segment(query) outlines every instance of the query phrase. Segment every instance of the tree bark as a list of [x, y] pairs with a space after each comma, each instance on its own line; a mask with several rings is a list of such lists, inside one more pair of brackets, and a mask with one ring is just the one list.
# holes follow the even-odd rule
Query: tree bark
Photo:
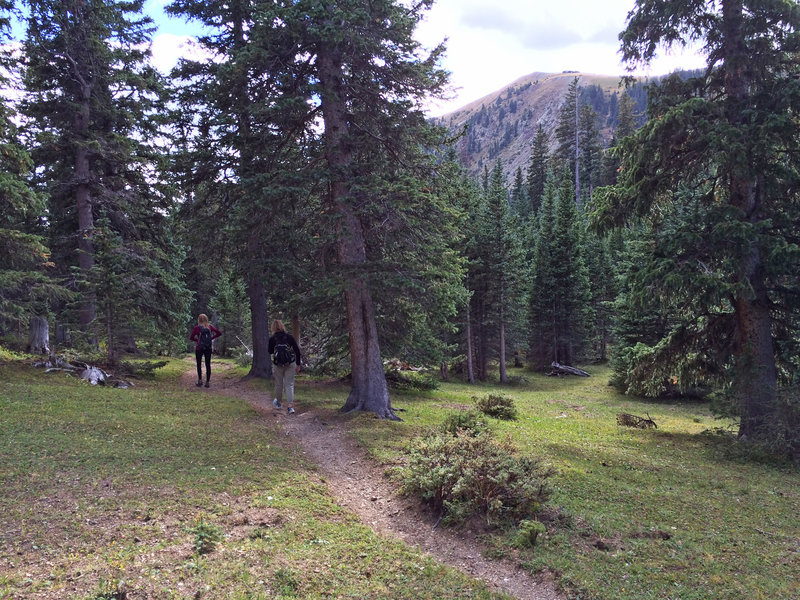
[[500, 382], [504, 384], [508, 381], [507, 375], [506, 360], [505, 337], [505, 332], [504, 311], [502, 305], [504, 301], [501, 293], [500, 325], [499, 332], [499, 361], [500, 363], [499, 368]]
[[473, 360], [472, 335], [471, 314], [470, 315], [469, 301], [467, 304], [466, 331], [466, 349], [467, 377], [468, 383], [473, 384], [475, 383]]
[[[737, 368], [737, 389], [740, 399], [740, 437], [760, 438], [769, 435], [767, 427], [775, 409], [777, 394], [777, 373], [771, 329], [770, 304], [766, 286], [764, 269], [758, 244], [752, 241], [737, 276], [741, 290], [734, 300], [737, 333], [734, 357]], [[723, 63], [727, 101], [727, 119], [736, 128], [742, 125], [749, 98], [749, 78], [746, 73], [749, 59], [744, 37], [743, 24], [743, 0], [724, 0], [722, 4], [723, 50]], [[760, 205], [757, 178], [750, 170], [746, 156], [730, 156], [731, 175], [729, 185], [730, 203], [741, 211], [744, 219], [750, 223], [758, 222]]]
[[49, 333], [49, 324], [47, 319], [39, 316], [32, 316], [30, 319], [30, 330], [28, 350], [31, 354], [49, 354], [50, 350]]
[[[75, 202], [78, 224], [78, 265], [87, 282], [95, 262], [95, 254], [93, 244], [94, 225], [93, 220], [93, 208], [90, 187], [91, 166], [88, 147], [79, 142], [75, 151], [74, 162]], [[88, 284], [83, 295], [79, 310], [79, 322], [84, 333], [89, 335], [90, 343], [97, 346], [97, 334], [92, 329], [96, 316], [96, 295]], [[88, 81], [81, 86], [82, 96], [73, 121], [73, 130], [76, 136], [80, 140], [86, 137], [88, 133], [90, 118], [89, 102], [93, 87]]]
[[251, 327], [253, 346], [253, 355], [251, 367], [246, 378], [256, 377], [268, 379], [272, 379], [272, 365], [269, 358], [268, 348], [269, 334], [269, 323], [265, 290], [263, 284], [256, 274], [249, 273], [247, 284], [251, 315]]
[[400, 420], [392, 410], [380, 350], [374, 305], [370, 290], [359, 270], [366, 262], [366, 245], [362, 225], [357, 213], [348, 198], [350, 191], [347, 179], [353, 158], [353, 150], [350, 143], [346, 101], [347, 93], [342, 82], [344, 76], [339, 48], [332, 44], [322, 44], [318, 53], [318, 71], [322, 88], [321, 99], [324, 128], [325, 157], [329, 171], [328, 203], [337, 217], [336, 224], [338, 259], [345, 278], [344, 292], [348, 325], [352, 380], [352, 388], [342, 411], [370, 411], [382, 418]]

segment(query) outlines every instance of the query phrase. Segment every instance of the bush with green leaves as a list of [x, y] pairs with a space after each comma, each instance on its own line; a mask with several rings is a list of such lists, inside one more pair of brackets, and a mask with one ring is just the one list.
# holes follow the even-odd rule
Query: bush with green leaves
[[541, 504], [550, 496], [547, 481], [552, 472], [538, 460], [529, 456], [519, 456], [509, 440], [496, 441], [487, 431], [474, 435], [462, 431], [452, 435], [435, 432], [412, 441], [407, 448], [408, 464], [401, 474], [404, 493], [418, 495], [435, 510], [441, 513], [444, 522], [450, 524], [463, 523], [476, 516], [485, 518], [490, 525], [529, 517], [538, 511]]
[[410, 371], [402, 371], [392, 368], [385, 371], [386, 380], [390, 388], [397, 390], [420, 391], [432, 391], [439, 388], [439, 383], [432, 377], [425, 373]]
[[199, 555], [211, 553], [215, 549], [217, 544], [224, 538], [223, 533], [219, 527], [201, 518], [196, 525], [187, 529], [188, 532], [194, 535], [194, 551]]
[[97, 591], [88, 597], [87, 600], [127, 600], [127, 587], [122, 579], [118, 578], [114, 578], [112, 579], [102, 579], [99, 581]]
[[488, 416], [498, 419], [505, 420], [517, 420], [517, 411], [512, 398], [499, 394], [489, 394], [481, 398], [475, 398], [477, 410]]
[[517, 545], [523, 547], [533, 547], [537, 544], [538, 536], [546, 533], [546, 528], [544, 524], [537, 520], [532, 520], [524, 519], [519, 523], [517, 539]]
[[458, 432], [463, 432], [469, 435], [477, 435], [482, 432], [490, 430], [490, 426], [487, 420], [483, 414], [476, 410], [470, 410], [452, 414], [445, 419], [440, 427], [441, 431], [455, 436]]

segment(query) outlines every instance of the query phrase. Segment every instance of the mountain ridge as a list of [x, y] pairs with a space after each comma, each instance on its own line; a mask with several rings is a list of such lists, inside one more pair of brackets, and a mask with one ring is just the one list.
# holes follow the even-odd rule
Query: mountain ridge
[[504, 174], [510, 180], [519, 167], [524, 173], [530, 158], [532, 141], [540, 124], [548, 135], [551, 150], [556, 146], [555, 133], [560, 111], [570, 83], [577, 77], [581, 88], [581, 101], [591, 103], [598, 113], [598, 128], [604, 144], [610, 140], [615, 124], [619, 96], [626, 92], [632, 95], [640, 112], [644, 112], [646, 96], [640, 81], [634, 94], [623, 85], [623, 76], [606, 75], [571, 71], [557, 73], [534, 72], [519, 78], [499, 89], [433, 120], [455, 134], [466, 130], [456, 143], [456, 151], [468, 172], [475, 177], [486, 168], [491, 169], [498, 158], [502, 161]]

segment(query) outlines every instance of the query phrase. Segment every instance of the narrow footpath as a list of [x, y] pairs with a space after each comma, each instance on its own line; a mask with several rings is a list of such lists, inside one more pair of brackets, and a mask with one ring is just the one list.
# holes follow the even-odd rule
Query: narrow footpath
[[[437, 560], [485, 582], [493, 589], [504, 592], [520, 600], [565, 600], [566, 596], [558, 592], [552, 578], [546, 576], [534, 577], [508, 560], [490, 560], [483, 557], [481, 544], [472, 531], [452, 531], [436, 526], [435, 520], [422, 509], [417, 501], [400, 495], [395, 484], [385, 476], [383, 468], [368, 456], [346, 433], [346, 418], [336, 414], [323, 417], [297, 403], [297, 414], [290, 415], [273, 407], [270, 398], [249, 388], [246, 384], [222, 377], [216, 379], [212, 392], [244, 399], [267, 420], [272, 422], [284, 432], [287, 443], [296, 445], [309, 461], [316, 466], [336, 501], [357, 515], [362, 522], [381, 534], [417, 547]], [[196, 376], [193, 370], [184, 375], [184, 380], [193, 382]]]

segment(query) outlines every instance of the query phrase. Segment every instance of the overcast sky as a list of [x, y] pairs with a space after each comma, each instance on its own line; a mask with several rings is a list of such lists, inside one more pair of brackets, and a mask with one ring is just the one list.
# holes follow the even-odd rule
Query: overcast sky
[[[625, 26], [627, 13], [634, 7], [634, 0], [437, 0], [418, 31], [417, 38], [428, 48], [447, 38], [447, 53], [443, 66], [451, 72], [451, 82], [455, 89], [455, 98], [432, 108], [430, 113], [437, 115], [451, 111], [505, 86], [520, 77], [533, 72], [558, 72], [570, 70], [609, 75], [623, 74], [624, 68], [620, 62], [618, 34]], [[178, 20], [165, 19], [161, 7], [168, 0], [148, 0], [146, 8], [156, 20], [160, 30], [154, 39], [154, 59], [159, 67], [165, 70], [172, 66], [194, 30]], [[674, 51], [671, 56], [661, 56], [648, 71], [639, 74], [659, 75], [680, 68], [697, 68], [703, 64], [702, 59], [689, 52]]]

